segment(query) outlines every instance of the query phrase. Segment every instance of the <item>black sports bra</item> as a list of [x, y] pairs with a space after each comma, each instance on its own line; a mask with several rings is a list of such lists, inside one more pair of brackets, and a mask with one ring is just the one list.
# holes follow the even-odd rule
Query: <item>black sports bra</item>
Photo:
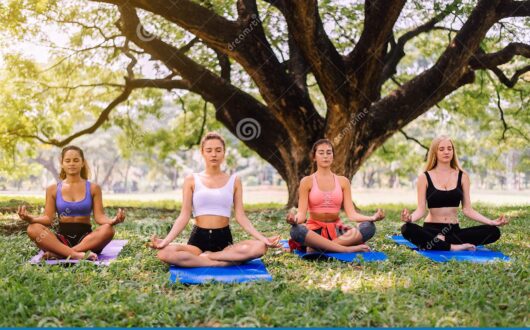
[[459, 207], [460, 203], [463, 198], [463, 191], [461, 185], [462, 171], [459, 171], [458, 176], [457, 185], [455, 189], [445, 191], [436, 189], [434, 185], [428, 172], [426, 170], [425, 174], [428, 180], [428, 184], [426, 194], [427, 204], [429, 209], [431, 208], [454, 207]]

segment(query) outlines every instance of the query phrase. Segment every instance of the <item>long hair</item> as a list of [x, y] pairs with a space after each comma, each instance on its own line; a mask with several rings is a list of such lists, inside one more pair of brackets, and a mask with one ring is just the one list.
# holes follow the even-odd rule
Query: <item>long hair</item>
[[456, 149], [454, 143], [449, 136], [445, 135], [441, 135], [432, 140], [428, 153], [427, 160], [425, 168], [425, 171], [428, 171], [436, 167], [437, 163], [437, 152], [440, 142], [445, 140], [449, 140], [452, 146], [453, 150], [453, 156], [450, 162], [450, 167], [458, 170], [462, 170], [458, 160]]
[[[88, 180], [90, 176], [90, 170], [88, 164], [88, 163], [85, 159], [84, 154], [81, 148], [78, 147], [73, 145], [69, 145], [62, 149], [61, 154], [60, 161], [61, 165], [63, 161], [65, 153], [68, 151], [72, 150], [77, 151], [80, 155], [80, 156], [84, 163], [84, 165], [81, 170], [80, 175], [83, 179]], [[61, 170], [59, 176], [62, 181], [66, 178], [66, 173], [62, 167], [63, 166], [61, 166]]]
[[330, 140], [326, 139], [319, 139], [313, 144], [311, 152], [312, 160], [312, 169], [311, 173], [314, 173], [317, 169], [317, 165], [315, 159], [316, 153], [318, 146], [325, 144], [329, 145], [331, 147], [333, 155], [334, 155], [334, 149], [333, 145]]

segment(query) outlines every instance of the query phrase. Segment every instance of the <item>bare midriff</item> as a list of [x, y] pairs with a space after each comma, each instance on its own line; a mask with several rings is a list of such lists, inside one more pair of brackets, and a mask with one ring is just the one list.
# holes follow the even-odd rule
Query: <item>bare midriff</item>
[[428, 214], [425, 220], [425, 223], [435, 223], [454, 224], [458, 224], [458, 216], [457, 218], [458, 211], [458, 207], [444, 207], [440, 208], [430, 208]]
[[339, 218], [339, 213], [320, 213], [310, 212], [309, 215], [310, 213], [309, 219], [316, 220], [314, 221], [329, 222], [334, 222], [338, 220]]
[[90, 216], [62, 216], [59, 218], [59, 222], [62, 223], [81, 223], [90, 224]]
[[206, 229], [217, 229], [227, 227], [229, 224], [229, 218], [227, 217], [215, 215], [200, 215], [202, 216], [195, 217], [195, 225], [198, 227]]

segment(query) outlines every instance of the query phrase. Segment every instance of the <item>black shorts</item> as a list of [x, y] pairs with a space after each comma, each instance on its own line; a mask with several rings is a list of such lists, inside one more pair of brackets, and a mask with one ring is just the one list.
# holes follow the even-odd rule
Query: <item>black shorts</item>
[[[55, 234], [58, 239], [64, 244], [70, 247], [72, 247], [80, 243], [88, 234], [92, 233], [92, 229], [90, 224], [82, 223], [59, 223], [59, 228]], [[92, 252], [99, 254], [102, 249], [98, 250], [92, 250]]]
[[187, 244], [195, 246], [199, 248], [202, 252], [209, 251], [214, 252], [221, 251], [229, 245], [233, 244], [233, 241], [229, 225], [223, 228], [215, 229], [207, 229], [193, 226], [191, 234], [189, 240]]

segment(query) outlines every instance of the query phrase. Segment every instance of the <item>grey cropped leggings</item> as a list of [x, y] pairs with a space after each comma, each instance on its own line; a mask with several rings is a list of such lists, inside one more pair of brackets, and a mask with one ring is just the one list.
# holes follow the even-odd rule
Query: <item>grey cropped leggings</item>
[[[307, 235], [309, 230], [306, 226], [302, 224], [293, 225], [290, 231], [291, 238], [299, 243], [304, 244]], [[359, 224], [357, 228], [360, 232], [362, 236], [363, 242], [366, 242], [374, 236], [376, 231], [376, 227], [374, 223], [369, 221], [367, 221]], [[337, 237], [345, 233], [344, 231], [340, 231], [337, 228]], [[317, 234], [321, 234], [318, 231]]]

